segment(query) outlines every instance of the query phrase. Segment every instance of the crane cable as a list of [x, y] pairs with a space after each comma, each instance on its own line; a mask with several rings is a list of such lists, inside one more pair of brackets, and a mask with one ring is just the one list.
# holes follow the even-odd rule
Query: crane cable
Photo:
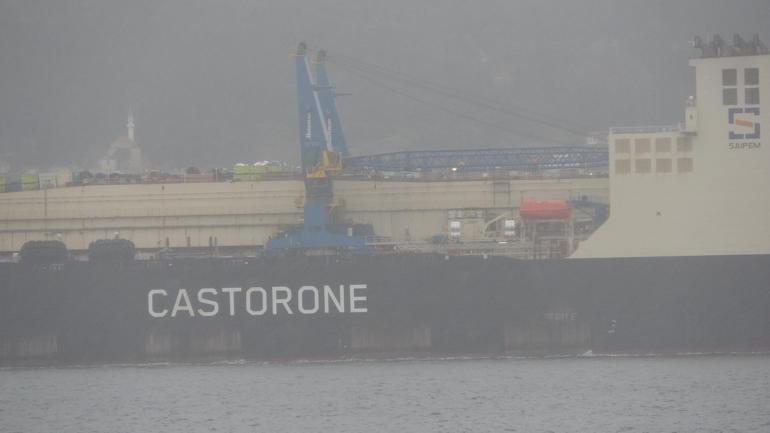
[[565, 122], [556, 122], [541, 118], [546, 116], [521, 108], [515, 110], [491, 98], [464, 95], [456, 92], [447, 87], [415, 77], [405, 73], [343, 55], [338, 54], [328, 58], [328, 61], [341, 67], [345, 66], [358, 69], [362, 73], [374, 73], [408, 85], [458, 100], [465, 103], [512, 116], [527, 121], [545, 126], [580, 137], [590, 136], [591, 134], [582, 129], [571, 127]]
[[[375, 79], [356, 68], [348, 66], [335, 62], [336, 65], [342, 69], [363, 79], [371, 84], [389, 91], [416, 102], [433, 107], [439, 110], [467, 120], [503, 131], [521, 138], [530, 139], [537, 139], [553, 143], [552, 139], [539, 135], [527, 132], [523, 132], [503, 126], [497, 123], [491, 122], [468, 114], [463, 112], [450, 109], [440, 104], [429, 101], [418, 97], [414, 95], [398, 89]], [[562, 145], [568, 143], [558, 143]]]

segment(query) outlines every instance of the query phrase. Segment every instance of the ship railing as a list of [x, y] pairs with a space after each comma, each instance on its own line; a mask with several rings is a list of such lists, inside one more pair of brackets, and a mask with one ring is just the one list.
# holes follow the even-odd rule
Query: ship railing
[[383, 236], [371, 235], [369, 236], [365, 236], [364, 239], [365, 244], [370, 245], [380, 245], [393, 244], [394, 242], [392, 238], [388, 236]]
[[471, 242], [422, 243], [401, 243], [396, 246], [396, 251], [410, 253], [435, 254], [442, 254], [448, 256], [503, 256], [523, 259], [532, 258], [532, 247], [529, 243], [513, 241], [509, 242], [503, 241], [499, 242], [495, 241], [473, 241]]
[[680, 130], [679, 125], [667, 125], [663, 126], [654, 126], [632, 127], [613, 127], [609, 130], [611, 134], [628, 134], [651, 133], [674, 132], [679, 132]]

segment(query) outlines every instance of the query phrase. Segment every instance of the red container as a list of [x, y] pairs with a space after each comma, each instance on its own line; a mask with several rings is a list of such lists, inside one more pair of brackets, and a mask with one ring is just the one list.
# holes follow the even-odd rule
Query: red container
[[558, 200], [539, 200], [525, 199], [520, 209], [520, 216], [524, 219], [569, 219], [571, 216], [571, 209], [569, 205], [566, 201]]

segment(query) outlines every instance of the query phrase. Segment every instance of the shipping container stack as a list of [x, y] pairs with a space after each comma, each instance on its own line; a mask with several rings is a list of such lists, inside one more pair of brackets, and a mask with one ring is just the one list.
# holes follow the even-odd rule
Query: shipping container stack
[[39, 179], [38, 175], [27, 174], [29, 175], [21, 175], [21, 190], [23, 191], [38, 190], [40, 187]]
[[58, 186], [58, 182], [56, 173], [40, 173], [38, 176], [39, 184], [40, 189], [55, 188]]
[[270, 176], [272, 174], [285, 172], [285, 166], [281, 162], [275, 161], [261, 161], [251, 165], [239, 163], [234, 166], [234, 179], [237, 181], [258, 181]]

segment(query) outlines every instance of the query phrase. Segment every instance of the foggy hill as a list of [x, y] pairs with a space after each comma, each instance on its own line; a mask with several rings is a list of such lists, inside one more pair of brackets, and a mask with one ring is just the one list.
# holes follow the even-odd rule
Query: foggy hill
[[[582, 142], [579, 134], [621, 125], [673, 124], [680, 121], [685, 99], [695, 88], [686, 60], [698, 54], [687, 43], [696, 35], [758, 34], [770, 43], [770, 3], [762, 0], [723, 2], [715, 0], [651, 1], [469, 1], [347, 0], [261, 2], [177, 0], [117, 2], [87, 1], [7, 1], [0, 3], [0, 158], [11, 162], [14, 169], [55, 165], [89, 167], [124, 130], [129, 106], [136, 117], [136, 139], [152, 166], [227, 166], [235, 162], [275, 158], [298, 163], [297, 126], [292, 54], [300, 40], [329, 51], [331, 80], [340, 90], [354, 94], [338, 101], [352, 153], [361, 154], [408, 149], [473, 148]], [[433, 86], [452, 90], [463, 98], [451, 97], [428, 90]], [[505, 110], [486, 110], [478, 101], [493, 101]], [[521, 115], [545, 119], [554, 127], [525, 120]], [[398, 74], [413, 80], [408, 87]]]

